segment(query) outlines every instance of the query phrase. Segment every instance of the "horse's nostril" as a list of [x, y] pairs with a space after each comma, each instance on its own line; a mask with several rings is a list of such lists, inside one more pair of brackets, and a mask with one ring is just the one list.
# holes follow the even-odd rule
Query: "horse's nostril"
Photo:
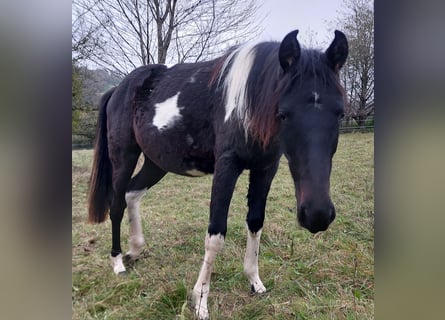
[[330, 222], [331, 222], [335, 219], [336, 215], [336, 212], [334, 207], [332, 207], [330, 211]]
[[303, 224], [305, 224], [307, 217], [307, 211], [306, 206], [302, 205], [300, 208], [299, 217], [300, 222]]

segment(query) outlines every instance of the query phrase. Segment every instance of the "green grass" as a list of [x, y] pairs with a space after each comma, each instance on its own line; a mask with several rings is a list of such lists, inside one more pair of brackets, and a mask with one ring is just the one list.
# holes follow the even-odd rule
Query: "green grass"
[[[373, 133], [341, 134], [337, 152], [334, 157], [331, 179], [331, 196], [337, 210], [337, 218], [326, 232], [313, 235], [300, 227], [296, 221], [294, 187], [284, 157], [270, 191], [260, 250], [260, 275], [269, 292], [259, 296], [250, 294], [250, 287], [242, 267], [246, 237], [245, 222], [248, 173], [244, 173], [238, 181], [229, 211], [228, 230], [224, 249], [218, 256], [213, 272], [209, 306], [212, 319], [374, 319], [374, 260], [373, 256], [374, 222]], [[72, 319], [194, 319], [188, 301], [189, 295], [198, 275], [204, 252], [204, 239], [207, 227], [212, 176], [193, 179], [170, 174], [152, 188], [142, 200], [141, 210], [146, 246], [141, 259], [131, 268], [126, 276], [114, 276], [108, 256], [111, 248], [111, 226], [109, 221], [100, 225], [86, 224], [86, 200], [87, 184], [92, 158], [92, 150], [79, 150], [72, 153], [73, 182], [72, 191]], [[128, 224], [126, 220], [122, 224], [122, 250], [127, 250]]]

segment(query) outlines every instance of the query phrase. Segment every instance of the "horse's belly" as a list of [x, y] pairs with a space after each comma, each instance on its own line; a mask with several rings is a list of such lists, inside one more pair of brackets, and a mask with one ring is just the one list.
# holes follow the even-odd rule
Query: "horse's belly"
[[214, 173], [214, 156], [213, 152], [214, 140], [214, 135], [211, 117], [209, 112], [204, 105], [188, 105], [179, 101], [179, 96], [187, 98], [179, 92], [166, 99], [161, 99], [161, 102], [139, 106], [135, 113], [134, 124], [134, 131], [136, 139], [142, 150], [153, 162], [166, 171], [189, 176], [199, 176]]
[[214, 173], [214, 164], [213, 145], [207, 141], [203, 141], [199, 136], [195, 136], [191, 133], [187, 133], [182, 130], [165, 130], [164, 132], [156, 130], [146, 130], [143, 137], [136, 137], [145, 155], [149, 157], [154, 163], [164, 170], [170, 172], [182, 175], [197, 177]]

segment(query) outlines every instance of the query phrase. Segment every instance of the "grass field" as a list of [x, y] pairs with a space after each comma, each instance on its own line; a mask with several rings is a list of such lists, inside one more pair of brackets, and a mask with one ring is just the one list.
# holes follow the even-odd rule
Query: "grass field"
[[[285, 158], [283, 158], [269, 195], [260, 250], [260, 275], [268, 292], [260, 296], [250, 294], [250, 287], [242, 266], [246, 240], [245, 217], [246, 212], [247, 172], [242, 175], [237, 184], [230, 208], [225, 247], [217, 258], [212, 278], [209, 306], [211, 319], [374, 319], [374, 213], [373, 198], [374, 190], [373, 133], [341, 134], [337, 152], [334, 157], [331, 179], [331, 195], [337, 211], [337, 218], [326, 232], [314, 235], [298, 226], [296, 219], [294, 189]], [[190, 178], [169, 174], [149, 191], [142, 201], [141, 210], [146, 246], [141, 259], [131, 268], [126, 276], [114, 276], [109, 259], [111, 244], [111, 225], [109, 221], [100, 225], [87, 224], [86, 198], [87, 184], [92, 158], [92, 149], [72, 152], [72, 319], [193, 319], [193, 313], [188, 304], [188, 296], [198, 275], [204, 253], [204, 239], [207, 229], [211, 182], [212, 177]], [[123, 225], [122, 238], [123, 251], [127, 251], [128, 225], [125, 214]]]

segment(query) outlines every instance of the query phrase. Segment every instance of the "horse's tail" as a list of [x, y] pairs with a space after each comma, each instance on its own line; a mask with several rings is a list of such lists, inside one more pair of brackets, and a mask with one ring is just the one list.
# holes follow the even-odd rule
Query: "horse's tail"
[[116, 88], [112, 88], [102, 96], [99, 109], [99, 113], [96, 131], [96, 137], [94, 151], [94, 159], [90, 179], [88, 198], [88, 221], [91, 223], [99, 223], [104, 222], [110, 209], [112, 194], [112, 167], [108, 152], [107, 129], [107, 108], [108, 102]]

